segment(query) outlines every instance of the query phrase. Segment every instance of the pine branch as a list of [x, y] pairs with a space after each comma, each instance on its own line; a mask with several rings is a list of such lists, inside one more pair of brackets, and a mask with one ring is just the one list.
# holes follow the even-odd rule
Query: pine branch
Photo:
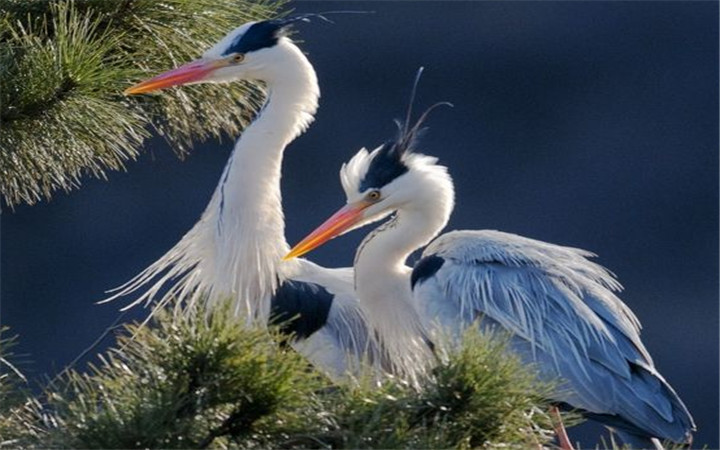
[[165, 0], [0, 0], [0, 184], [0, 193], [8, 204], [32, 203], [51, 196], [56, 189], [69, 190], [78, 186], [85, 174], [103, 178], [106, 170], [122, 170], [127, 161], [136, 158], [144, 141], [150, 136], [149, 127], [169, 141], [181, 157], [196, 141], [239, 134], [261, 102], [263, 90], [248, 83], [217, 87], [208, 85], [173, 91], [163, 96], [124, 97], [121, 92], [133, 82], [197, 57], [225, 33], [243, 23], [277, 15], [285, 0]]
[[318, 440], [329, 438], [326, 442], [337, 448], [469, 448], [503, 446], [511, 444], [524, 448], [547, 444], [553, 437], [545, 399], [551, 386], [537, 381], [531, 369], [523, 366], [519, 360], [507, 352], [507, 339], [483, 335], [475, 329], [471, 329], [464, 335], [462, 347], [434, 369], [433, 376], [417, 391], [399, 380], [393, 380], [378, 388], [367, 386], [342, 392], [342, 399], [331, 403], [338, 406], [334, 411], [337, 422], [335, 434], [329, 437], [317, 436]]
[[297, 354], [279, 350], [266, 331], [240, 328], [225, 308], [206, 318], [201, 314], [194, 319], [174, 318], [168, 313], [161, 314], [151, 327], [131, 326], [119, 337], [117, 347], [103, 356], [100, 365], [92, 367], [90, 373], [69, 372], [65, 381], [54, 386], [48, 394], [48, 408], [58, 426], [50, 430], [41, 446], [84, 448], [197, 448], [228, 439], [242, 439], [254, 432], [256, 422], [267, 415], [279, 416], [281, 407], [294, 407], [305, 404], [312, 396], [317, 384], [316, 376], [307, 370], [306, 364]]
[[28, 401], [13, 409], [15, 416], [3, 415], [0, 430], [10, 432], [1, 442], [10, 447], [97, 448], [461, 448], [514, 444], [525, 446], [545, 444], [552, 438], [542, 396], [547, 386], [537, 383], [529, 370], [507, 354], [505, 343], [472, 332], [467, 335], [462, 349], [449, 357], [419, 391], [393, 377], [380, 384], [373, 377], [351, 384], [334, 385], [287, 346], [276, 332], [239, 326], [227, 306], [209, 313], [177, 314], [162, 310], [149, 325], [130, 325], [108, 352], [86, 373], [70, 369], [62, 379], [50, 385], [39, 401]]
[[17, 343], [17, 336], [6, 337], [8, 331], [7, 327], [0, 326], [0, 448], [18, 448], [23, 447], [30, 442], [38, 442], [42, 433], [42, 428], [36, 419], [35, 413], [39, 405], [30, 395], [27, 380], [13, 360], [17, 359], [12, 350]]
[[17, 336], [5, 337], [8, 331], [7, 327], [0, 327], [0, 401], [0, 408], [6, 409], [17, 402], [17, 397], [19, 393], [19, 387], [23, 386], [28, 382], [22, 372], [9, 360], [14, 356], [12, 350], [15, 346], [17, 342]]

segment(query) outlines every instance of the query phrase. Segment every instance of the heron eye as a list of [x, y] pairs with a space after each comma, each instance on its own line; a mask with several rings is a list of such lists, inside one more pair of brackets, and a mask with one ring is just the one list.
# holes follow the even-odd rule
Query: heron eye
[[379, 200], [381, 196], [380, 191], [376, 190], [370, 192], [366, 195], [366, 199], [371, 201], [375, 201]]
[[232, 62], [236, 64], [243, 62], [245, 58], [245, 55], [241, 53], [236, 53], [238, 54], [233, 55], [231, 59]]

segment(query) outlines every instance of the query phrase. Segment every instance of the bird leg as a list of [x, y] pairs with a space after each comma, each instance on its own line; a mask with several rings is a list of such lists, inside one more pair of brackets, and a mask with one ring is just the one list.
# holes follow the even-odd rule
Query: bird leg
[[551, 406], [550, 409], [551, 420], [552, 420], [554, 429], [557, 436], [560, 448], [564, 450], [574, 450], [574, 449], [564, 426], [557, 406]]

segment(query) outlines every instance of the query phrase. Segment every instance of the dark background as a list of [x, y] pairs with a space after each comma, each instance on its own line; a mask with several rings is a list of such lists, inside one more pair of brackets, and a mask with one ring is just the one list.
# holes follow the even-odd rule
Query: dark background
[[[686, 402], [700, 427], [695, 442], [718, 448], [718, 3], [690, 2], [406, 2], [295, 2], [297, 13], [356, 8], [376, 11], [374, 15], [336, 15], [332, 25], [318, 20], [297, 26], [303, 47], [317, 69], [323, 94], [316, 123], [286, 151], [283, 186], [288, 241], [296, 242], [345, 201], [336, 172], [361, 146], [375, 147], [396, 130], [391, 120], [404, 114], [413, 77], [419, 65], [426, 68], [417, 99], [418, 110], [438, 101], [451, 101], [456, 107], [434, 111], [422, 148], [448, 166], [457, 184], [457, 206], [448, 229], [477, 228], [497, 229], [598, 252], [599, 262], [614, 271], [626, 288], [622, 297], [644, 323], [643, 339], [661, 371]], [[197, 220], [213, 190], [233, 143], [231, 139], [199, 146], [185, 162], [178, 161], [163, 141], [151, 140], [141, 160], [129, 164], [127, 173], [110, 173], [108, 182], [86, 179], [81, 190], [32, 207], [5, 208], [2, 217], [2, 322], [20, 335], [25, 372], [37, 377], [54, 373], [78, 355], [116, 318], [119, 304], [96, 306], [104, 291], [127, 280], [170, 248]], [[310, 258], [328, 266], [349, 265], [363, 232], [357, 232], [318, 249]], [[147, 311], [136, 309], [125, 318], [140, 316]], [[593, 428], [573, 436], [592, 436]]]

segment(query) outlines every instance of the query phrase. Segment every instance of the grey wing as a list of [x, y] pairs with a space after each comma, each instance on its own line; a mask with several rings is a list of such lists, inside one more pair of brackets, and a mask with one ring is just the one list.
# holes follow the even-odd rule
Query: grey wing
[[429, 327], [441, 326], [451, 331], [467, 327], [482, 317], [482, 323], [502, 328], [513, 335], [511, 346], [523, 359], [535, 361], [542, 376], [563, 379], [565, 387], [557, 390], [555, 400], [586, 411], [596, 419], [633, 433], [686, 442], [694, 425], [686, 407], [656, 369], [639, 336], [640, 325], [634, 313], [614, 294], [622, 288], [610, 272], [589, 260], [592, 254], [582, 250], [550, 244], [498, 231], [452, 231], [435, 240], [424, 252], [412, 275], [414, 298]]

